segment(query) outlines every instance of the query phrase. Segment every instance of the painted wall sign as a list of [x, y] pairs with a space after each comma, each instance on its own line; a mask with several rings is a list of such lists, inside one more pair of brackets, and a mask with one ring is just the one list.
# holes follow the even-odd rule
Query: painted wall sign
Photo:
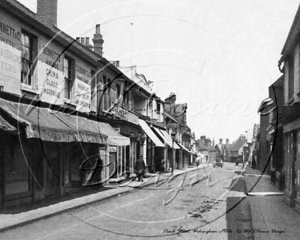
[[43, 54], [47, 57], [46, 60], [46, 64], [47, 64], [52, 67], [57, 69], [58, 71], [59, 69], [60, 63], [61, 61], [60, 54], [53, 50], [47, 47], [44, 47], [43, 50]]
[[74, 102], [77, 106], [76, 110], [79, 111], [84, 112], [88, 112], [90, 111], [91, 99], [91, 88], [89, 84], [83, 82], [78, 79], [75, 79], [74, 86]]
[[0, 41], [0, 85], [4, 87], [4, 91], [20, 95], [20, 84], [21, 64], [21, 53], [18, 49], [14, 48], [10, 45]]
[[17, 30], [9, 25], [5, 23], [0, 21], [0, 35], [1, 33], [0, 40], [3, 42], [13, 47], [15, 47], [15, 42], [13, 41], [18, 41], [18, 43], [21, 39], [21, 32]]
[[86, 83], [90, 83], [91, 79], [91, 70], [87, 70], [87, 69], [77, 64], [76, 64], [75, 68], [76, 72], [76, 77], [77, 79], [82, 81]]
[[63, 73], [55, 68], [50, 67], [49, 65], [40, 61], [38, 63], [38, 87], [40, 91], [41, 89], [41, 100], [49, 103], [56, 104], [60, 105], [63, 104], [63, 86], [64, 80]]

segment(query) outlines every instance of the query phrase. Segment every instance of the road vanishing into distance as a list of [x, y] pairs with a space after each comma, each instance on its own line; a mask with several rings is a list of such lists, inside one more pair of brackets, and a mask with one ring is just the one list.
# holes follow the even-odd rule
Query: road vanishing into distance
[[146, 187], [138, 188], [131, 192], [67, 212], [20, 227], [0, 233], [0, 240], [13, 239], [31, 240], [36, 239], [45, 240], [68, 239], [72, 240], [93, 239], [198, 239], [254, 239], [251, 234], [241, 233], [240, 229], [252, 229], [250, 209], [245, 193], [245, 186], [243, 178], [239, 174], [242, 168], [232, 163], [225, 163], [223, 168], [214, 168], [210, 166], [185, 173], [171, 179], [162, 175], [157, 183]]

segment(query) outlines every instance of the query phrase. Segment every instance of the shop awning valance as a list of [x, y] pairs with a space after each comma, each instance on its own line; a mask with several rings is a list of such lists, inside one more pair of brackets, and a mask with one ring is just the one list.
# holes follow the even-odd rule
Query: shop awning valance
[[143, 130], [152, 141], [155, 145], [157, 147], [165, 147], [165, 146], [155, 134], [144, 120], [140, 119], [139, 120], [139, 124], [142, 128]]
[[108, 140], [107, 140], [109, 145], [126, 146], [130, 145], [130, 138], [124, 136], [119, 133], [110, 125], [106, 123], [100, 122], [98, 122], [99, 127], [103, 133], [107, 135], [108, 136]]
[[5, 130], [3, 131], [7, 131], [16, 132], [17, 129], [6, 121], [0, 114], [0, 129]]
[[65, 142], [71, 142], [75, 141], [82, 142], [89, 142], [103, 144], [110, 144], [110, 142], [114, 145], [129, 145], [129, 138], [125, 137], [118, 133], [107, 123], [102, 123], [86, 119], [86, 118], [56, 111], [46, 108], [42, 108], [35, 106], [0, 99], [0, 108], [8, 115], [17, 121], [17, 128], [21, 127], [21, 124], [25, 125], [25, 129], [27, 138], [39, 138], [44, 141]]

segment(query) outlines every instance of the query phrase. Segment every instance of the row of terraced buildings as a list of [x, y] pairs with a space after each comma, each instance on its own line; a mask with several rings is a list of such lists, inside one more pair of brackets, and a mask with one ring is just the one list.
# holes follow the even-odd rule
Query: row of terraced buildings
[[160, 172], [183, 168], [194, 164], [195, 154], [193, 147], [194, 135], [188, 126], [186, 118], [187, 104], [176, 103], [176, 96], [173, 92], [164, 101], [153, 92], [153, 83], [142, 74], [135, 73], [132, 78], [125, 75], [114, 61], [113, 64], [103, 56], [103, 38], [100, 31], [100, 24], [96, 25], [92, 45], [87, 37], [72, 38], [57, 27], [57, 1], [38, 0], [36, 14], [15, 0], [2, 0], [0, 4], [0, 145], [0, 209], [41, 200], [75, 191], [80, 191], [88, 187], [98, 187], [107, 183], [120, 181], [134, 173], [134, 164], [138, 158], [143, 158], [148, 172]]

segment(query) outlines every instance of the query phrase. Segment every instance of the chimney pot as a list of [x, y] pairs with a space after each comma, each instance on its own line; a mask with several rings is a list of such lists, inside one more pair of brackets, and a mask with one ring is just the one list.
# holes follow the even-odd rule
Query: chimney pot
[[84, 44], [89, 45], [89, 37], [86, 37], [86, 43]]
[[100, 34], [100, 24], [96, 24], [96, 34]]
[[84, 44], [84, 37], [81, 37], [81, 44], [85, 45]]

